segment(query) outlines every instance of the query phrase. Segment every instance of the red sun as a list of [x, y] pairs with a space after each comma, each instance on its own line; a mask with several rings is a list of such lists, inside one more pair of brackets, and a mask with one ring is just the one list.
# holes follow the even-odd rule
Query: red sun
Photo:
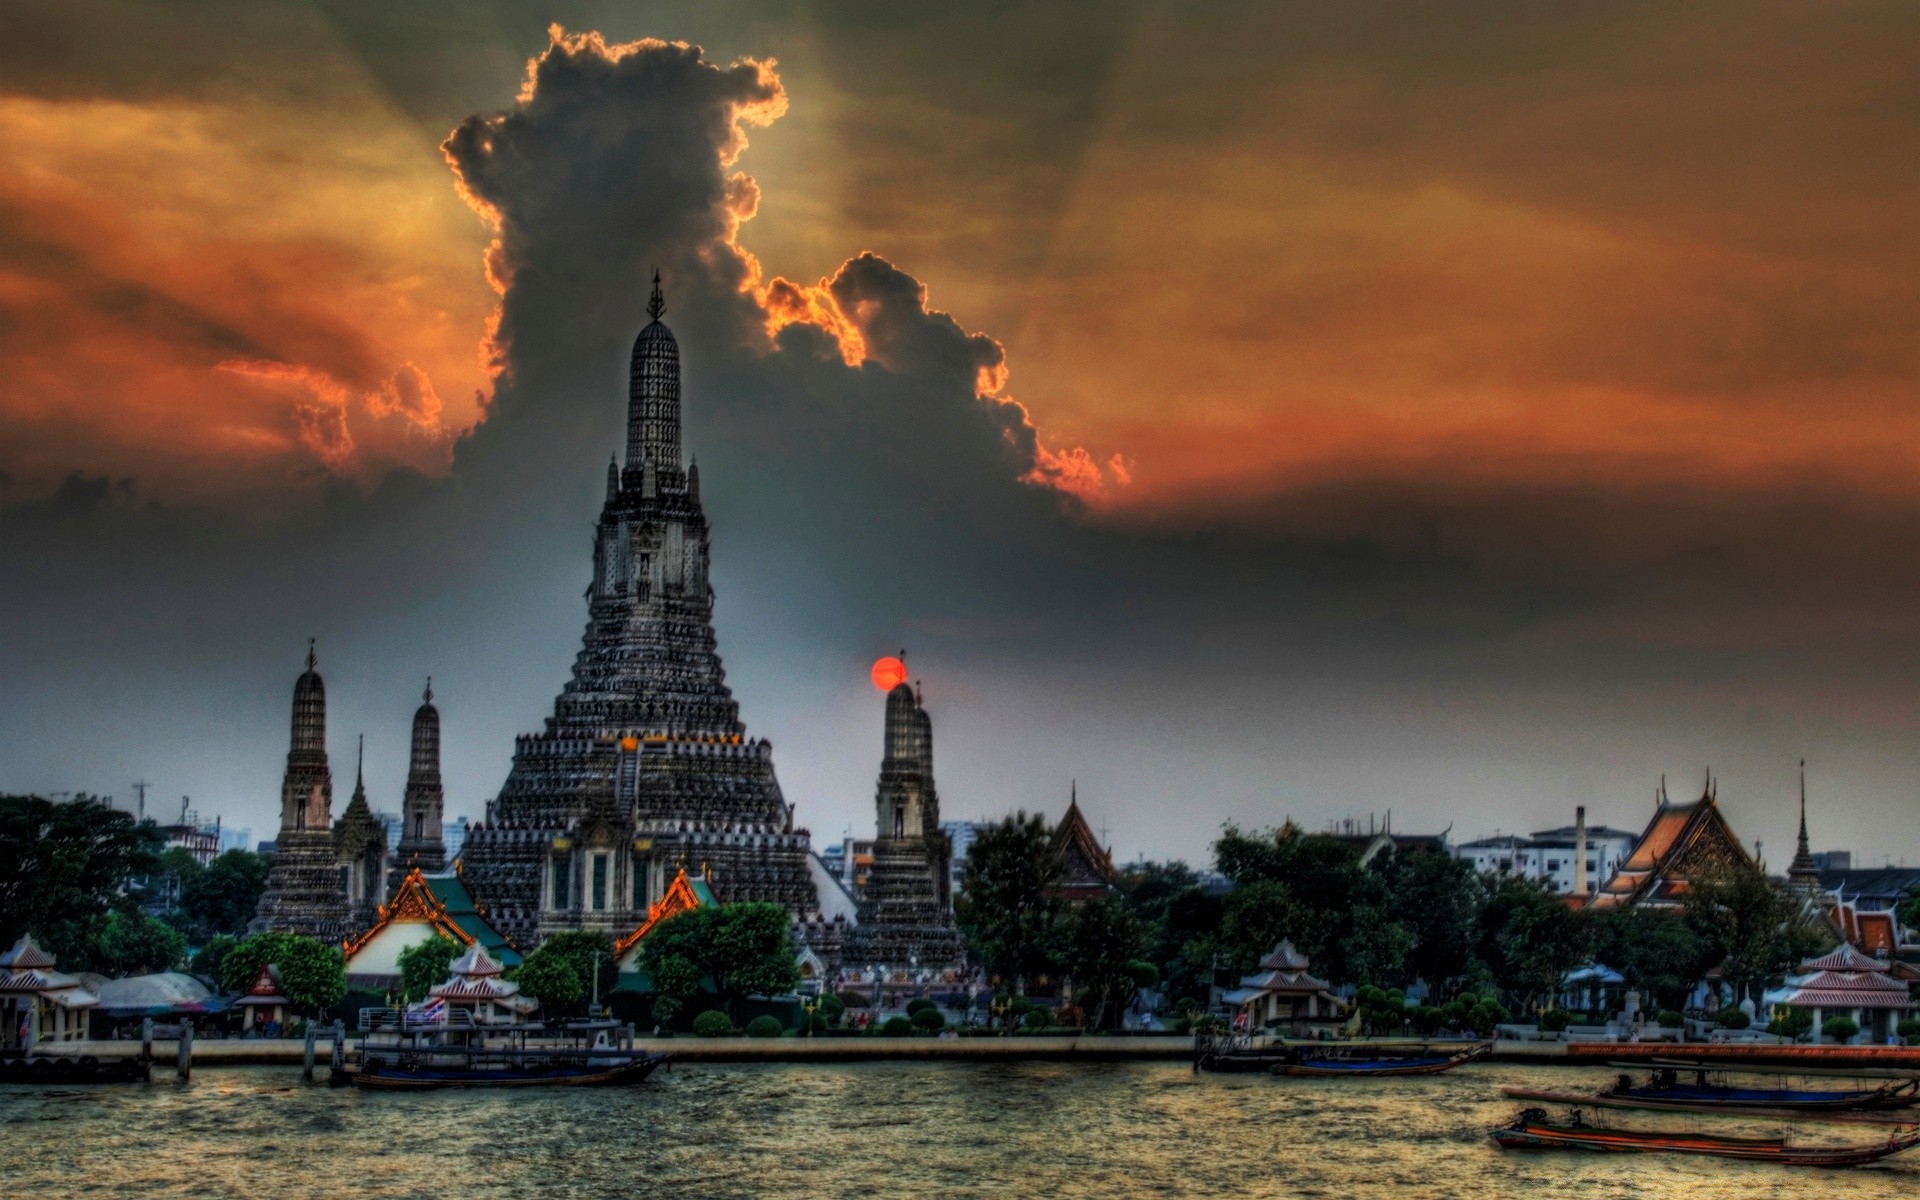
[[871, 679], [876, 688], [883, 691], [889, 691], [907, 680], [908, 674], [906, 666], [899, 657], [887, 656], [875, 661], [871, 669]]

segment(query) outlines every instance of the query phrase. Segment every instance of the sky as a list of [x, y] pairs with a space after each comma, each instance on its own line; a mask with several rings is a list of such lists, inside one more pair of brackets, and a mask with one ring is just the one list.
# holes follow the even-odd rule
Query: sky
[[411, 713], [429, 674], [443, 716], [449, 811], [477, 816], [504, 779], [514, 733], [539, 727], [578, 647], [605, 458], [621, 444], [626, 358], [657, 266], [683, 356], [686, 435], [712, 522], [719, 645], [750, 733], [771, 739], [784, 790], [819, 843], [870, 830], [883, 710], [867, 666], [904, 647], [934, 721], [944, 816], [1062, 811], [1071, 786], [1118, 856], [1204, 860], [1220, 827], [1370, 819], [1461, 839], [1589, 820], [1638, 829], [1664, 774], [1677, 798], [1714, 773], [1733, 828], [1778, 866], [1791, 855], [1804, 758], [1814, 847], [1920, 863], [1920, 11], [1906, 4], [1152, 3], [160, 3], [18, 0], [0, 20], [0, 791], [148, 793], [270, 836], [294, 680], [311, 635], [327, 681], [337, 798], [347, 795], [360, 732], [373, 807], [397, 806]]

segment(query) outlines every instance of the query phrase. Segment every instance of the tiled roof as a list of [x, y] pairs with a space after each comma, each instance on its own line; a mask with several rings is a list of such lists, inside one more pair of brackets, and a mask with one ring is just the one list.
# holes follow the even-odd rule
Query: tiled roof
[[1305, 970], [1309, 964], [1308, 958], [1297, 950], [1289, 939], [1283, 939], [1268, 955], [1261, 959], [1258, 965], [1265, 970]]
[[1824, 955], [1803, 961], [1798, 968], [1801, 973], [1814, 972], [1841, 971], [1885, 973], [1889, 968], [1889, 963], [1863, 953], [1850, 944], [1843, 943], [1834, 950]]
[[19, 969], [52, 968], [57, 964], [55, 958], [39, 947], [29, 933], [21, 937], [8, 952], [0, 955], [0, 968]]

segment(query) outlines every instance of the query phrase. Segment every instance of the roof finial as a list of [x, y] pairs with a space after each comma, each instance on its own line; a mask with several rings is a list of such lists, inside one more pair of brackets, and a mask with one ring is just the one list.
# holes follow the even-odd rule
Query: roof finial
[[316, 667], [315, 638], [309, 637], [309, 649], [306, 658], [306, 667], [310, 672]]
[[358, 736], [358, 750], [356, 772], [356, 791], [360, 790], [363, 784], [364, 750], [364, 732]]
[[653, 286], [647, 309], [648, 314], [653, 321], [657, 323], [665, 311], [665, 304], [660, 284], [661, 280], [660, 274], [656, 266], [653, 275]]
[[423, 702], [429, 704], [432, 702], [433, 696], [431, 685], [431, 676], [426, 677], [426, 684], [423, 696]]

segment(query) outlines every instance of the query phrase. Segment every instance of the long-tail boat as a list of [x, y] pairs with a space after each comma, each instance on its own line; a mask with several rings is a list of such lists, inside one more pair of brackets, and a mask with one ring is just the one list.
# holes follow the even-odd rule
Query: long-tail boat
[[[1603, 1096], [1639, 1102], [1649, 1108], [1676, 1106], [1738, 1109], [1835, 1110], [1902, 1109], [1920, 1102], [1920, 1076], [1887, 1079], [1870, 1088], [1828, 1088], [1739, 1086], [1727, 1081], [1728, 1067], [1713, 1068], [1691, 1064], [1658, 1063], [1645, 1084], [1636, 1084], [1630, 1074], [1622, 1073], [1615, 1084], [1604, 1091]], [[1739, 1073], [1776, 1073], [1736, 1067]], [[1694, 1075], [1691, 1082], [1682, 1079], [1682, 1071]]]
[[1552, 1121], [1544, 1109], [1530, 1108], [1521, 1112], [1511, 1123], [1495, 1128], [1490, 1135], [1504, 1149], [1533, 1150], [1578, 1150], [1617, 1153], [1673, 1153], [1766, 1162], [1796, 1166], [1838, 1167], [1872, 1162], [1920, 1145], [1920, 1130], [1896, 1133], [1883, 1142], [1852, 1145], [1797, 1146], [1779, 1138], [1748, 1138], [1669, 1131], [1650, 1131], [1600, 1127], [1587, 1124], [1578, 1109], [1562, 1122]]
[[1273, 1066], [1273, 1074], [1312, 1077], [1374, 1077], [1428, 1075], [1442, 1073], [1491, 1052], [1492, 1042], [1482, 1042], [1451, 1053], [1421, 1053], [1422, 1048], [1415, 1048], [1410, 1052], [1398, 1052], [1357, 1044], [1326, 1051], [1301, 1050], [1295, 1061]]

